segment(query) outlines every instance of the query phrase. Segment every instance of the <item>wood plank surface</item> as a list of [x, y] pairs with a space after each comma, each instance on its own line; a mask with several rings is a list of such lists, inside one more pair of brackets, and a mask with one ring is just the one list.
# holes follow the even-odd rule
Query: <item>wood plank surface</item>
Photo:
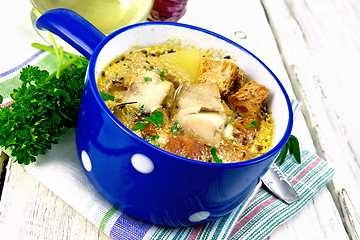
[[82, 240], [95, 239], [104, 240], [110, 238], [74, 210], [67, 204], [27, 172], [18, 163], [9, 163], [7, 169], [8, 173], [5, 181], [5, 185], [1, 199], [0, 210], [0, 239], [22, 239], [26, 240], [35, 239], [84, 239]]
[[[268, 238], [275, 239], [350, 239], [343, 225], [353, 239], [357, 239], [359, 222], [358, 218], [360, 198], [358, 189], [360, 178], [359, 170], [360, 138], [359, 130], [355, 124], [360, 114], [359, 108], [354, 109], [357, 99], [356, 91], [359, 87], [360, 81], [356, 81], [360, 57], [359, 42], [360, 36], [359, 16], [360, 4], [352, 0], [311, 1], [265, 0], [226, 0], [222, 1], [208, 0], [189, 0], [187, 13], [180, 21], [209, 29], [217, 32], [241, 44], [261, 58], [276, 74], [283, 82], [287, 89], [293, 89], [298, 99], [304, 103], [303, 114], [298, 117], [295, 135], [302, 139], [302, 144], [312, 150], [314, 144], [319, 155], [333, 164], [336, 172], [333, 182], [322, 190], [297, 214], [287, 222], [275, 230]], [[0, 238], [13, 239], [110, 239], [33, 177], [16, 164], [9, 162], [0, 204]], [[14, 12], [14, 21], [30, 11], [28, 2], [23, 12]], [[302, 130], [306, 125], [304, 116], [312, 134]], [[28, 19], [17, 22], [17, 26], [25, 25]], [[35, 35], [29, 34], [31, 40], [36, 39]], [[12, 44], [8, 38], [5, 43]], [[33, 30], [27, 26], [26, 31]]]
[[360, 116], [359, 99], [360, 83], [359, 79], [360, 53], [360, 31], [359, 2], [350, 0], [346, 1], [338, 0], [327, 1], [321, 0], [317, 1], [263, 0], [264, 6], [279, 47], [286, 68], [289, 74], [298, 99], [304, 103], [304, 113], [318, 154], [331, 163], [335, 169], [335, 175], [329, 187], [342, 217], [347, 230], [353, 239], [359, 239], [360, 229], [360, 193], [359, 189], [360, 181], [360, 129], [358, 125], [358, 120]]

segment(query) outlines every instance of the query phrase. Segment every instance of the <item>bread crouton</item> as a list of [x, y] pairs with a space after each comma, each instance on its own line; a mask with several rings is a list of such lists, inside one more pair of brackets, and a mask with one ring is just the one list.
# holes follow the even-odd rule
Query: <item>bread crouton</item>
[[229, 107], [235, 111], [239, 115], [243, 117], [248, 117], [252, 118], [256, 116], [259, 112], [265, 100], [269, 93], [269, 89], [262, 85], [254, 81], [250, 81], [244, 85], [241, 89], [234, 94], [228, 97], [228, 101]]
[[239, 83], [242, 87], [245, 83], [245, 76], [244, 71], [237, 66], [234, 62], [225, 59], [221, 60], [216, 60], [211, 58], [205, 57], [202, 61], [200, 67], [199, 74], [198, 83], [215, 83], [217, 84], [221, 94], [222, 99], [227, 96], [233, 87], [236, 81], [239, 86]]

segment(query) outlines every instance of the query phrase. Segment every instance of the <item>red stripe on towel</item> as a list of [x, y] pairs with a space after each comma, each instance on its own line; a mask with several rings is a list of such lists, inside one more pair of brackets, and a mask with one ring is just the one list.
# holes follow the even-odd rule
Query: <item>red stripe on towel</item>
[[262, 209], [273, 202], [277, 199], [275, 196], [272, 196], [265, 201], [260, 204], [243, 218], [242, 220], [237, 223], [236, 224], [233, 228], [230, 235], [232, 235], [236, 232], [247, 222], [253, 217]]
[[194, 229], [189, 238], [189, 240], [195, 240], [197, 237], [202, 227], [202, 225], [197, 225], [199, 226], [194, 227]]
[[[262, 209], [276, 200], [278, 199], [274, 196], [272, 196], [260, 204], [243, 218], [242, 220], [237, 223], [236, 223], [231, 232], [230, 236], [234, 234], [236, 232], [248, 221], [253, 217]], [[320, 157], [318, 157], [306, 167], [301, 171], [291, 180], [291, 184], [293, 185], [297, 182], [303, 177], [312, 169], [322, 160]]]
[[301, 171], [290, 181], [291, 185], [294, 185], [295, 184], [303, 177], [312, 169], [322, 160], [320, 157], [318, 157], [313, 161], [306, 167]]

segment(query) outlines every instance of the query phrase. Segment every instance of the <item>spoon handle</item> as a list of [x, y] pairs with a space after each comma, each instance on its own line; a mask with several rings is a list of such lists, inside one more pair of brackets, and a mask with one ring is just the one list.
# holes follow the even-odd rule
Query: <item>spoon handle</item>
[[275, 163], [273, 163], [270, 167], [267, 173], [261, 179], [263, 183], [267, 188], [270, 192], [286, 203], [290, 204], [300, 199], [300, 197], [296, 192], [282, 171], [277, 167]]

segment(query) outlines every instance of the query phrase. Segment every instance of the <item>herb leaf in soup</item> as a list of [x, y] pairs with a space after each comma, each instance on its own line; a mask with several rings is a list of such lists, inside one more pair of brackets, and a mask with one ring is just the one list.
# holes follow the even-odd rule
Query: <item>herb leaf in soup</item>
[[254, 127], [256, 127], [256, 121], [257, 120], [253, 119], [250, 124], [249, 123], [246, 127], [246, 129]]
[[136, 124], [133, 128], [133, 130], [136, 130], [134, 131], [139, 130], [145, 129], [146, 125], [146, 123], [142, 122], [140, 122]]
[[217, 149], [214, 147], [210, 149], [211, 153], [213, 158], [216, 163], [222, 163], [222, 160], [216, 155]]
[[145, 121], [154, 123], [157, 127], [161, 127], [164, 117], [164, 116], [162, 112], [158, 110], [155, 110], [150, 116], [144, 119]]
[[152, 81], [152, 78], [150, 77], [144, 77], [144, 80], [145, 82]]
[[106, 100], [114, 101], [115, 99], [115, 97], [107, 93], [100, 91], [100, 96], [102, 97], [103, 101], [108, 101]]
[[137, 112], [140, 113], [142, 112], [144, 108], [144, 104], [142, 105], [141, 105]]
[[151, 135], [150, 138], [150, 140], [154, 140], [152, 141], [159, 139], [160, 136], [158, 135]]
[[170, 134], [178, 134], [179, 133], [178, 128], [178, 120], [176, 120], [174, 124], [172, 129], [171, 130]]

